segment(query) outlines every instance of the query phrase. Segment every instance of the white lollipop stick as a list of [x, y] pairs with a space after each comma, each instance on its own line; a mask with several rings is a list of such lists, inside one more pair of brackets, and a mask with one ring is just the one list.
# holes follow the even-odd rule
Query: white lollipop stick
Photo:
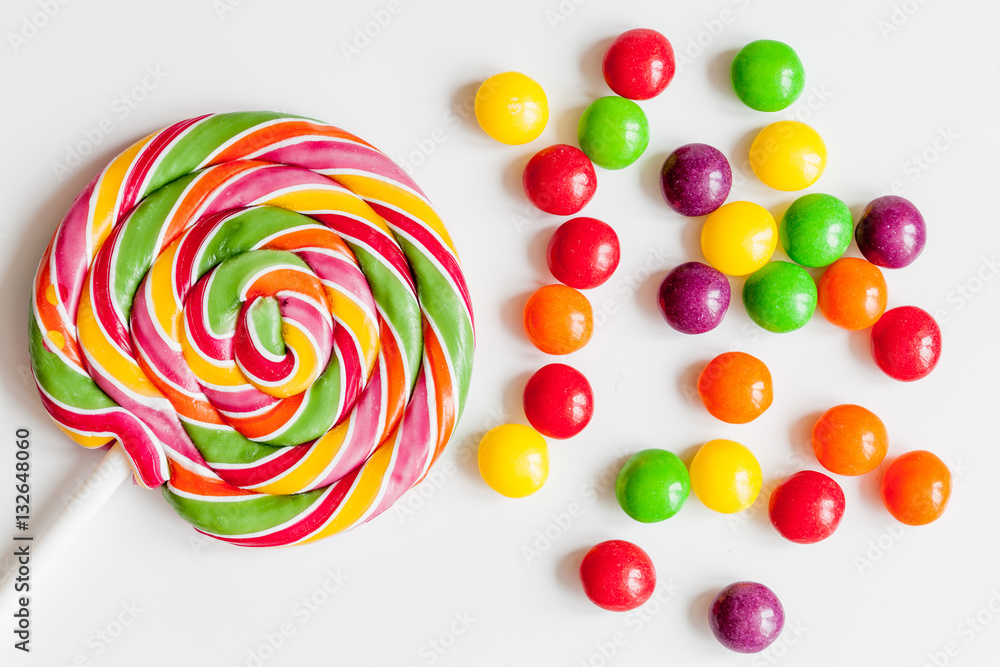
[[22, 565], [16, 557], [12, 566], [0, 582], [0, 614], [5, 614], [14, 607], [17, 600], [22, 597], [32, 597], [38, 581], [38, 572], [44, 576], [112, 496], [125, 480], [132, 476], [131, 464], [120, 444], [116, 442], [90, 474], [66, 500], [66, 504], [39, 537], [32, 539], [15, 539], [13, 552], [27, 547], [31, 592], [15, 591], [15, 577]]

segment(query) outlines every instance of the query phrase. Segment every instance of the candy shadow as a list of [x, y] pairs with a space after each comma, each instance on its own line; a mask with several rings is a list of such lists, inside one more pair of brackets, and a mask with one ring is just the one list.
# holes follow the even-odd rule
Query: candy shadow
[[[519, 203], [529, 206], [534, 206], [526, 197], [523, 184], [523, 174], [524, 170], [534, 153], [529, 152], [522, 155], [509, 163], [503, 172], [502, 179], [504, 188], [508, 194], [517, 199]], [[538, 211], [540, 215], [543, 213]]]
[[596, 489], [600, 502], [606, 506], [616, 510], [621, 511], [617, 498], [616, 491], [616, 484], [618, 476], [629, 459], [637, 452], [646, 447], [634, 447], [630, 453], [620, 455], [606, 468], [605, 473], [601, 478], [610, 480], [609, 483], [603, 484], [600, 488]]
[[871, 327], [860, 331], [848, 332], [848, 340], [849, 348], [853, 356], [863, 361], [868, 365], [875, 366], [871, 351]]
[[891, 457], [887, 456], [877, 469], [858, 477], [858, 487], [863, 499], [875, 507], [881, 507], [884, 505], [881, 493], [881, 484], [884, 472], [896, 457]]
[[556, 566], [557, 579], [563, 587], [576, 593], [582, 593], [582, 587], [580, 579], [580, 567], [585, 556], [589, 550], [588, 546], [576, 550], [566, 555], [559, 560]]
[[[454, 446], [456, 453], [452, 458], [462, 475], [479, 482], [483, 488], [488, 488], [483, 481], [478, 466], [478, 445], [487, 432], [487, 429], [481, 429], [469, 434]], [[506, 393], [503, 401], [506, 401]]]
[[679, 452], [675, 452], [680, 460], [684, 463], [685, 466], [689, 469], [694, 458], [703, 445], [704, 443], [694, 445], [690, 445]]
[[701, 373], [710, 361], [708, 360], [699, 360], [688, 365], [681, 373], [678, 378], [677, 385], [678, 393], [686, 400], [688, 404], [704, 409], [704, 407], [697, 390], [698, 379]]
[[503, 398], [503, 413], [507, 415], [514, 415], [514, 421], [526, 421], [523, 408], [523, 401], [524, 389], [528, 381], [534, 373], [534, 371], [528, 371], [518, 375], [508, 383]]
[[548, 245], [557, 227], [553, 226], [542, 230], [536, 233], [529, 243], [528, 254], [532, 265], [544, 281], [554, 280], [548, 267], [547, 260], [547, 251]]
[[689, 624], [696, 630], [701, 633], [706, 633], [711, 636], [712, 634], [709, 618], [712, 603], [719, 592], [719, 589], [713, 588], [705, 591], [696, 596], [689, 606], [688, 615]]
[[650, 318], [662, 324], [669, 331], [673, 331], [663, 320], [658, 304], [658, 299], [659, 287], [662, 282], [669, 272], [669, 270], [663, 270], [652, 274], [649, 278], [642, 283], [637, 290], [636, 297], [643, 312]]
[[507, 300], [504, 304], [501, 314], [503, 324], [510, 332], [515, 334], [522, 341], [529, 342], [524, 331], [523, 316], [524, 308], [533, 291], [529, 292], [524, 292]]
[[[735, 184], [738, 179], [736, 172], [739, 171], [748, 180], [757, 178], [753, 172], [749, 164], [749, 154], [753, 141], [763, 128], [763, 125], [745, 133], [733, 146], [727, 158], [730, 162], [730, 166], [734, 173], [733, 179]], [[739, 160], [735, 160], [730, 156], [737, 156]], [[726, 201], [733, 201], [732, 196]]]
[[584, 54], [580, 61], [581, 72], [587, 92], [597, 97], [612, 95], [613, 93], [608, 87], [603, 75], [603, 58], [615, 37], [609, 37], [593, 44]]
[[[478, 121], [476, 120], [474, 103], [476, 94], [483, 82], [481, 81], [473, 81], [459, 87], [454, 93], [452, 97], [452, 110], [458, 110], [457, 114], [462, 121], [464, 125], [477, 129], [479, 129]], [[481, 132], [481, 135], [485, 137], [485, 133]]]
[[793, 423], [789, 430], [789, 439], [794, 453], [800, 457], [805, 461], [812, 462], [814, 459], [814, 451], [812, 445], [812, 432], [813, 428], [824, 412], [817, 411], [804, 416]]
[[732, 88], [731, 73], [732, 62], [738, 52], [738, 49], [730, 49], [720, 53], [710, 60], [707, 69], [707, 73], [710, 83], [720, 92], [725, 94], [726, 98], [741, 106], [743, 105], [736, 96]]
[[706, 216], [688, 218], [681, 233], [681, 243], [686, 257], [691, 261], [698, 261], [706, 264], [701, 247], [701, 236], [702, 230]]
[[[556, 135], [558, 143], [579, 147], [578, 140], [578, 131], [579, 121], [587, 106], [578, 106], [560, 114], [556, 120], [555, 125]], [[600, 183], [600, 175], [598, 175], [598, 188]]]
[[660, 185], [662, 167], [670, 153], [662, 151], [651, 155], [647, 155], [640, 174], [640, 181], [642, 189], [646, 196], [660, 205], [661, 217], [674, 219], [678, 217], [664, 201]]

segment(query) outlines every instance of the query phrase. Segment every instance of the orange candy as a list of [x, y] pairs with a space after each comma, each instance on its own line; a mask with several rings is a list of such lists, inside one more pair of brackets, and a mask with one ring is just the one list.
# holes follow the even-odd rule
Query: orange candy
[[593, 329], [592, 307], [586, 297], [576, 289], [560, 284], [553, 284], [541, 288], [531, 295], [525, 305], [523, 319], [526, 332], [532, 343], [540, 350], [549, 354], [558, 355], [568, 354], [580, 349], [590, 340]]
[[895, 459], [886, 471], [882, 481], [882, 498], [887, 509], [898, 521], [911, 526], [925, 525], [938, 519], [943, 513], [950, 497], [951, 487], [951, 474], [949, 469], [937, 456], [930, 452], [919, 450], [906, 453]]
[[728, 352], [715, 357], [703, 370], [698, 379], [698, 391], [706, 407], [711, 414], [722, 421], [733, 424], [747, 423], [757, 418], [771, 405], [773, 396], [771, 376], [766, 364], [751, 355], [741, 352]]
[[831, 472], [842, 475], [854, 476], [864, 474], [876, 468], [884, 460], [888, 445], [886, 428], [881, 420], [872, 412], [858, 405], [844, 404], [829, 409], [819, 418], [812, 431], [812, 446], [817, 458], [822, 466]]
[[838, 326], [851, 331], [861, 330], [873, 326], [885, 311], [887, 303], [887, 286], [882, 273], [877, 266], [863, 259], [855, 258], [841, 258], [832, 264], [824, 273], [818, 282], [818, 305], [821, 311], [830, 322]]

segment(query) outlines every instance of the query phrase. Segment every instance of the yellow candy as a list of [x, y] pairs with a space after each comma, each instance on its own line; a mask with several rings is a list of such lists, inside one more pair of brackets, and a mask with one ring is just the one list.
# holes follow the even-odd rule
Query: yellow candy
[[734, 513], [744, 510], [753, 504], [762, 486], [762, 474], [759, 464], [751, 451], [742, 444], [730, 440], [718, 439], [707, 442], [701, 447], [691, 463], [690, 470], [691, 487], [700, 500], [709, 508], [722, 513]]
[[732, 276], [742, 276], [752, 273], [766, 264], [775, 250], [778, 238], [778, 231], [773, 216], [762, 206], [747, 201], [736, 201], [725, 204], [709, 215], [703, 226], [701, 240], [702, 251], [708, 263], [719, 271]]
[[508, 72], [492, 76], [483, 83], [476, 94], [475, 103], [475, 114], [482, 129], [491, 137], [504, 144], [517, 145], [527, 143], [540, 135], [546, 125], [548, 117], [548, 104], [544, 90], [537, 82], [523, 74], [516, 72]]
[[821, 177], [826, 165], [827, 155], [825, 143], [812, 127], [798, 121], [778, 121], [767, 126], [758, 134], [751, 146], [749, 158], [752, 170], [763, 183], [777, 190], [794, 191], [808, 187]]
[[541, 488], [547, 479], [549, 466], [548, 450], [546, 440], [531, 427], [517, 424], [508, 424], [492, 428], [481, 440], [478, 453], [478, 462], [481, 475], [489, 486], [502, 495], [513, 498], [528, 496]]

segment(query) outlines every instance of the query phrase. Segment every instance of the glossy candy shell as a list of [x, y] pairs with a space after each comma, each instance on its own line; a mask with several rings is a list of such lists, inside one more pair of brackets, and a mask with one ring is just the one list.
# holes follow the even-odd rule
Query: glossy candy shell
[[811, 544], [829, 538], [839, 525], [845, 511], [845, 498], [842, 489], [831, 477], [815, 471], [800, 471], [790, 476], [775, 488], [769, 500], [769, 519], [777, 531], [788, 540], [800, 544]]
[[904, 306], [888, 310], [872, 328], [871, 347], [873, 358], [880, 369], [892, 378], [902, 381], [914, 381], [927, 376], [937, 365], [941, 352], [941, 332], [937, 323], [925, 310], [912, 306]]
[[523, 407], [529, 423], [543, 435], [558, 439], [565, 439], [575, 436], [585, 428], [593, 416], [594, 400], [592, 388], [585, 376], [577, 370], [567, 365], [555, 363], [547, 365], [536, 371], [528, 381], [523, 394]]
[[627, 611], [637, 608], [647, 601], [655, 589], [656, 579], [655, 569], [649, 556], [638, 545], [622, 540], [610, 540], [596, 545], [584, 556], [580, 568], [580, 575], [585, 594], [597, 606], [610, 611]]
[[688, 472], [682, 461], [674, 453], [660, 449], [647, 449], [637, 453], [628, 460], [618, 475], [615, 488], [616, 497], [620, 506], [631, 518], [644, 523], [660, 522], [674, 516], [683, 506], [690, 492], [690, 480]]

